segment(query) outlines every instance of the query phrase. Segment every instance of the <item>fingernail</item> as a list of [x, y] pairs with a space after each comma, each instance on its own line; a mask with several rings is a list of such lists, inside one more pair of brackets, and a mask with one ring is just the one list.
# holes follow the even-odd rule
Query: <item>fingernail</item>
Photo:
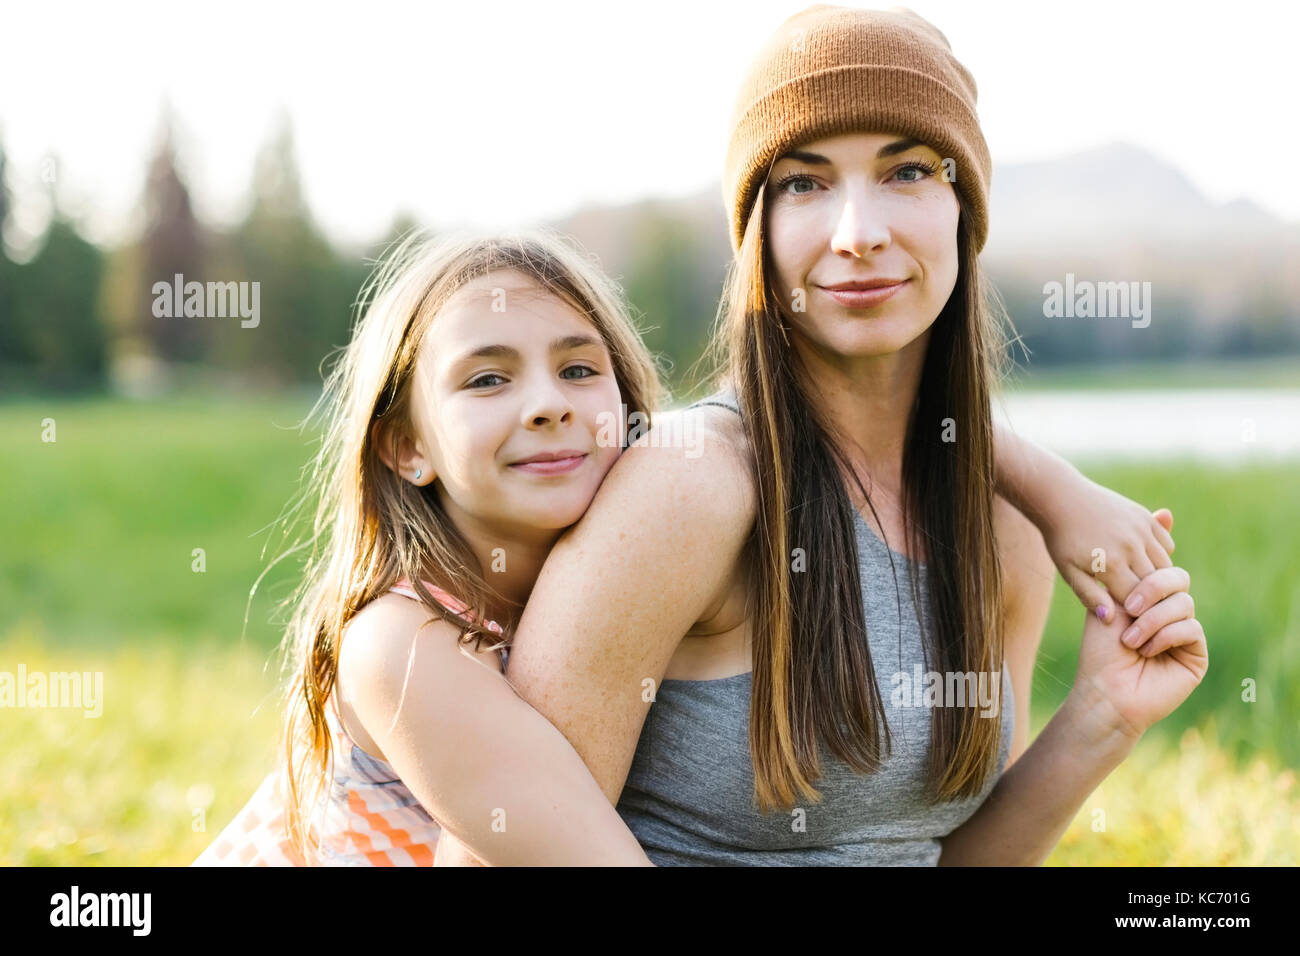
[[1131, 614], [1137, 614], [1142, 608], [1144, 601], [1143, 596], [1139, 593], [1135, 593], [1126, 601], [1125, 606], [1126, 610]]
[[1122, 637], [1123, 643], [1131, 647], [1137, 643], [1139, 632], [1137, 627], [1134, 625], [1128, 628], [1124, 633]]
[[1107, 617], [1107, 608], [1103, 604], [1096, 607], [1096, 613], [1099, 619], [1103, 622], [1105, 622]]

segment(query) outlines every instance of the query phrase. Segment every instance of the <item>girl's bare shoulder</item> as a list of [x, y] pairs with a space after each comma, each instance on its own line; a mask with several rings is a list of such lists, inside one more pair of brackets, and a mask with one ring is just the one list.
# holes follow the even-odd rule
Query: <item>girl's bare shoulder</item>
[[[344, 684], [349, 676], [371, 682], [382, 673], [390, 678], [404, 676], [411, 653], [418, 650], [418, 658], [426, 662], [456, 665], [463, 659], [459, 640], [461, 632], [457, 626], [436, 616], [431, 610], [412, 598], [390, 592], [370, 601], [357, 612], [345, 627], [339, 651], [339, 677]], [[496, 652], [484, 650], [478, 655], [483, 663], [498, 670]]]

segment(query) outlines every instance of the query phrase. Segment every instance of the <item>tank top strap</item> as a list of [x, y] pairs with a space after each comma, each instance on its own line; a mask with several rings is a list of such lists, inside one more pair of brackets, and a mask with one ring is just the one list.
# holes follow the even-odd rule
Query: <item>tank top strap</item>
[[695, 408], [703, 406], [717, 406], [726, 408], [738, 415], [741, 414], [738, 399], [733, 389], [725, 387], [716, 392], [687, 406], [689, 408]]

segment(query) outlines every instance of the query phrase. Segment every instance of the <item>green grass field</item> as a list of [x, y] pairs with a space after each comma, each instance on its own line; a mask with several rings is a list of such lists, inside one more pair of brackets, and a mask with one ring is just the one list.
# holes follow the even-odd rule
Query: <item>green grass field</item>
[[[8, 464], [0, 525], [0, 671], [97, 671], [103, 673], [103, 714], [90, 718], [75, 710], [16, 708], [3, 710], [4, 744], [0, 749], [0, 864], [186, 864], [206, 846], [271, 768], [278, 737], [274, 606], [293, 586], [297, 563], [289, 560], [267, 576], [250, 606], [248, 590], [281, 545], [271, 526], [296, 493], [299, 471], [315, 448], [312, 437], [294, 430], [310, 403], [295, 397], [188, 396], [147, 404], [116, 400], [27, 400], [0, 406], [0, 434]], [[1086, 802], [1049, 864], [1294, 864], [1300, 860], [1300, 798], [1293, 769], [1300, 765], [1300, 553], [1292, 538], [1300, 523], [1300, 462], [1231, 468], [1163, 462], [1087, 470], [1090, 476], [1150, 507], [1168, 506], [1175, 512], [1176, 562], [1189, 570], [1212, 658], [1208, 677], [1185, 704], [1149, 732], [1136, 751]], [[1083, 609], [1059, 580], [1035, 680], [1033, 731], [1040, 730], [1072, 682]], [[56, 442], [41, 441], [46, 418], [55, 422]], [[1256, 701], [1241, 700], [1246, 678], [1256, 683]], [[194, 549], [203, 549], [204, 572], [194, 571]]]
[[1118, 362], [1019, 368], [1010, 377], [1007, 387], [1012, 390], [1040, 390], [1118, 388], [1127, 389], [1294, 388], [1300, 386], [1300, 355], [1284, 355], [1273, 358], [1184, 360], [1159, 362]]

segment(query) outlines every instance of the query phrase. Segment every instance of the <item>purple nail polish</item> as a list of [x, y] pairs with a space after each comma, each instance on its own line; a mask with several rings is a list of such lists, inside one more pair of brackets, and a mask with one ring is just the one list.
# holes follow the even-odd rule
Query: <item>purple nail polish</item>
[[1096, 612], [1099, 619], [1104, 623], [1106, 619], [1107, 608], [1103, 605], [1099, 605], [1096, 609]]

